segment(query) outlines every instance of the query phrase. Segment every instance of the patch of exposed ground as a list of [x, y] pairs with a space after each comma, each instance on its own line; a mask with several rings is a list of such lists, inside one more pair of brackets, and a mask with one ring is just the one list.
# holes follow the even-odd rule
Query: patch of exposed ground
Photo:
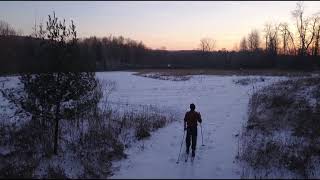
[[212, 69], [142, 69], [140, 70], [136, 70], [135, 76], [136, 75], [141, 75], [153, 73], [157, 73], [163, 76], [180, 76], [201, 75], [223, 75], [221, 76], [232, 75], [242, 76], [251, 75], [272, 76], [311, 76], [316, 74], [320, 74], [320, 72], [318, 71], [307, 71], [309, 72], [295, 70], [291, 70], [269, 69], [244, 69], [234, 70]]

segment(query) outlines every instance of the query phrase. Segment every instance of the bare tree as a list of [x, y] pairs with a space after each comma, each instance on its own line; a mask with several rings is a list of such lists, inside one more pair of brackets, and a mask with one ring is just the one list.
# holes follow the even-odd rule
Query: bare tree
[[277, 55], [278, 49], [278, 34], [279, 26], [277, 25], [273, 25], [270, 23], [266, 23], [265, 26], [264, 30], [265, 34], [265, 44], [266, 48], [265, 48], [268, 53], [269, 54], [273, 55]]
[[302, 2], [298, 2], [295, 10], [291, 12], [293, 16], [296, 20], [296, 25], [299, 36], [299, 55], [304, 56], [308, 54], [308, 49], [311, 44], [312, 43], [316, 33], [316, 26], [318, 19], [319, 18], [316, 18], [304, 17], [304, 7]]
[[260, 36], [258, 30], [255, 29], [251, 31], [248, 36], [248, 49], [251, 51], [257, 51], [260, 45]]
[[247, 51], [248, 49], [248, 47], [246, 37], [243, 37], [240, 42], [240, 51]]
[[292, 33], [290, 32], [288, 23], [280, 23], [279, 26], [279, 30], [281, 34], [282, 48], [282, 53], [285, 54], [296, 54], [296, 49]]
[[314, 15], [313, 18], [316, 23], [314, 30], [314, 36], [315, 36], [313, 41], [312, 54], [314, 56], [318, 56], [319, 52], [320, 35], [320, 17], [319, 15], [320, 13], [318, 13]]
[[161, 45], [160, 50], [166, 51], [168, 49], [164, 46], [162, 46]]
[[232, 50], [235, 51], [239, 51], [238, 43], [234, 43]]
[[13, 27], [8, 23], [4, 21], [0, 20], [0, 36], [6, 36], [15, 35], [17, 34]]
[[200, 48], [202, 52], [210, 52], [214, 50], [216, 42], [214, 39], [208, 38], [202, 38], [200, 41]]
[[270, 23], [266, 23], [264, 26], [264, 28], [265, 36], [264, 34], [265, 40], [265, 49], [267, 50], [268, 49], [268, 45], [269, 43], [268, 42], [270, 38], [271, 34], [272, 25]]
[[282, 43], [282, 52], [284, 55], [287, 54], [288, 50], [287, 52], [288, 46], [288, 24], [286, 23], [281, 23], [280, 22], [279, 27], [281, 33]]

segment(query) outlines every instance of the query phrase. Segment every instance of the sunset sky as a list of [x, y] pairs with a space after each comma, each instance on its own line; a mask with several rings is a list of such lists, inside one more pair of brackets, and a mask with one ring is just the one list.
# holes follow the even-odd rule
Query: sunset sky
[[[241, 38], [255, 28], [262, 31], [263, 25], [267, 22], [272, 22], [276, 23], [285, 21], [294, 26], [294, 20], [290, 12], [296, 7], [296, 1], [278, 1], [274, 2], [270, 1], [244, 2], [239, 1], [211, 2], [206, 1], [200, 2], [179, 1], [173, 2], [141, 1], [135, 2], [127, 1], [118, 2], [106, 1], [89, 2], [84, 1], [74, 2], [75, 1], [63, 2], [2, 2], [0, 4], [0, 19], [10, 23], [14, 28], [22, 30], [24, 35], [28, 35], [32, 32], [32, 28], [36, 19], [38, 22], [47, 20], [47, 15], [55, 11], [58, 17], [68, 20], [73, 19], [77, 26], [78, 33], [80, 37], [98, 36], [99, 37], [111, 35], [122, 35], [129, 38], [143, 41], [148, 47], [155, 48], [165, 47], [169, 50], [192, 49], [198, 48], [200, 39], [204, 37], [209, 37], [215, 39], [217, 43], [216, 49], [226, 48], [231, 49], [237, 44]], [[312, 2], [308, 1], [304, 2], [306, 14], [309, 15], [320, 11], [320, 2]]]

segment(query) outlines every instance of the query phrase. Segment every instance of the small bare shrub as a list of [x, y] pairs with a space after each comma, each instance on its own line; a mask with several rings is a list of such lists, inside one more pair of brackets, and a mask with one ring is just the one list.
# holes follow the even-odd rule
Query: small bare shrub
[[271, 106], [269, 107], [274, 108], [285, 108], [289, 106], [293, 103], [294, 103], [294, 99], [289, 97], [284, 94], [280, 94], [282, 95], [273, 95], [270, 101], [271, 101]]
[[162, 73], [148, 74], [141, 74], [139, 73], [134, 75], [136, 75], [144, 77], [156, 79], [163, 80], [180, 81], [186, 81], [190, 79], [191, 77], [191, 76], [175, 74], [174, 75], [170, 74], [168, 74], [161, 72]]
[[154, 117], [154, 121], [152, 123], [152, 128], [154, 129], [158, 129], [164, 127], [166, 125], [167, 121], [166, 117], [162, 116], [158, 117]]
[[139, 140], [141, 140], [150, 136], [151, 134], [150, 135], [151, 128], [151, 124], [149, 123], [147, 118], [146, 117], [142, 117], [138, 119], [137, 120], [137, 125], [135, 131], [135, 137]]
[[59, 166], [55, 168], [51, 166], [48, 167], [47, 178], [50, 179], [66, 179], [68, 178], [63, 169], [60, 167]]
[[44, 127], [39, 124], [35, 120], [31, 120], [24, 126], [20, 128], [15, 128], [8, 125], [7, 126], [3, 125], [1, 128], [5, 134], [1, 134], [0, 146], [8, 147], [9, 151], [7, 154], [0, 157], [1, 163], [0, 170], [1, 178], [33, 178], [33, 172], [37, 166], [41, 158], [49, 155], [51, 151], [47, 151], [52, 148], [51, 147], [49, 142], [50, 138], [50, 131]]
[[241, 85], [246, 86], [250, 84], [252, 84], [258, 82], [264, 82], [265, 80], [265, 78], [264, 77], [254, 78], [246, 77], [248, 78], [244, 78], [235, 80], [232, 81], [236, 84], [240, 84]]
[[[123, 148], [118, 148], [123, 146], [117, 144], [120, 142], [116, 142], [115, 144], [104, 143], [100, 142], [103, 141], [102, 139], [106, 137], [102, 133], [96, 134], [91, 131], [86, 135], [86, 139], [84, 143], [84, 147], [80, 147], [79, 151], [78, 152], [81, 156], [81, 161], [85, 171], [84, 174], [85, 178], [101, 178], [109, 176], [111, 172], [110, 168], [112, 163], [111, 161], [116, 158], [120, 158], [123, 157], [124, 153], [123, 152]], [[110, 140], [106, 139], [105, 140], [107, 142]]]
[[10, 158], [11, 160], [10, 162], [6, 161], [3, 165], [2, 163], [3, 168], [0, 169], [0, 178], [3, 179], [12, 178], [14, 179], [19, 178], [17, 179], [24, 178], [29, 178], [33, 177], [33, 172], [37, 165], [36, 159], [32, 157], [29, 157], [29, 158], [24, 155], [19, 154], [19, 155], [15, 155], [11, 154], [14, 156], [19, 156], [20, 155], [20, 158]]

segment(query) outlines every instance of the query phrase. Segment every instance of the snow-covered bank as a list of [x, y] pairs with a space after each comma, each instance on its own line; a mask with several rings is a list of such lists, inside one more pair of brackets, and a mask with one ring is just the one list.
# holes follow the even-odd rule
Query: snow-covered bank
[[[164, 128], [154, 132], [150, 139], [140, 142], [133, 147], [127, 150], [128, 155], [128, 159], [122, 160], [117, 163], [114, 167], [119, 169], [112, 178], [240, 178], [241, 168], [235, 162], [235, 157], [237, 153], [238, 140], [235, 136], [240, 130], [242, 125], [247, 119], [247, 111], [248, 101], [253, 89], [251, 85], [245, 86], [234, 84], [235, 79], [247, 78], [252, 76], [220, 76], [200, 75], [192, 76], [188, 81], [166, 81], [136, 76], [129, 72], [107, 72], [105, 73], [97, 73], [98, 79], [107, 79], [117, 81], [117, 89], [109, 98], [110, 101], [131, 104], [155, 105], [161, 107], [173, 110], [177, 113], [178, 122], [175, 122]], [[198, 138], [198, 148], [194, 164], [182, 162], [177, 165], [176, 162], [183, 134], [183, 126], [182, 121], [184, 114], [189, 108], [189, 103], [196, 103], [196, 111], [200, 111], [203, 119], [203, 134], [205, 146], [201, 146], [201, 134], [199, 129]], [[253, 83], [256, 89], [287, 77], [265, 77], [265, 81]], [[182, 151], [184, 152], [184, 145]]]
[[319, 144], [320, 136], [319, 131], [320, 125], [319, 121], [320, 79], [317, 77], [293, 79], [274, 84], [255, 93], [250, 100], [249, 105], [249, 113], [248, 122], [241, 136], [240, 154], [239, 158], [247, 168], [243, 175], [247, 178], [319, 178], [319, 154], [320, 148]]

